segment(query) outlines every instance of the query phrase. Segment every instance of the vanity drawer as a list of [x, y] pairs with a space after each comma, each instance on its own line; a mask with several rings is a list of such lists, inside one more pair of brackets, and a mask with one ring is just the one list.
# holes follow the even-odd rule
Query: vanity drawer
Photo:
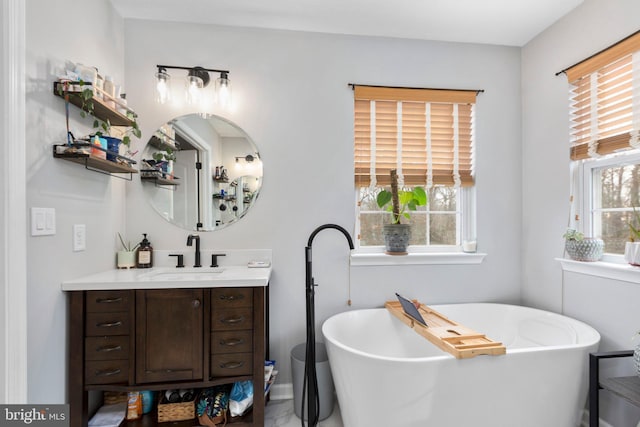
[[224, 331], [216, 332], [211, 334], [211, 354], [217, 354], [252, 352], [252, 338], [253, 334], [251, 330], [244, 330], [242, 331]]
[[86, 312], [119, 312], [126, 311], [129, 309], [130, 301], [130, 297], [129, 299], [130, 292], [126, 290], [107, 290], [103, 291], [86, 291]]
[[253, 307], [253, 288], [213, 288], [211, 292], [212, 307], [216, 308], [249, 307]]
[[211, 359], [211, 376], [216, 377], [234, 376], [243, 375], [248, 375], [252, 373], [252, 353], [234, 353], [232, 354], [225, 354], [213, 355]]
[[238, 330], [245, 330], [253, 328], [253, 312], [252, 308], [214, 309], [212, 310], [211, 323], [211, 327], [213, 331]]
[[85, 365], [85, 384], [105, 384], [126, 383], [128, 380], [128, 374], [129, 360], [115, 360], [113, 361], [88, 361]]
[[129, 355], [129, 336], [104, 336], [100, 337], [87, 337], [85, 340], [85, 360], [111, 360], [128, 359]]
[[108, 312], [104, 313], [86, 313], [86, 336], [124, 335], [129, 335], [130, 325], [129, 316], [128, 312]]

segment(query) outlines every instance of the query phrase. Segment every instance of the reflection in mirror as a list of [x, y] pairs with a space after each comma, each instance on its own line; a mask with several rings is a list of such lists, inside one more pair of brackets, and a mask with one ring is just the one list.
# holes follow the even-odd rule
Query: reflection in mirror
[[146, 197], [156, 212], [173, 224], [189, 230], [210, 231], [226, 227], [242, 218], [253, 205], [259, 194], [262, 182], [263, 166], [256, 146], [247, 134], [236, 125], [220, 117], [213, 115], [190, 114], [171, 120], [154, 133], [143, 152], [140, 172]]

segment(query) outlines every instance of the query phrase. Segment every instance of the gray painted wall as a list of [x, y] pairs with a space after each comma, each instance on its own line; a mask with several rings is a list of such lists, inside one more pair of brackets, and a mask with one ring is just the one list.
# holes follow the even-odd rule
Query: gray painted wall
[[[271, 284], [271, 354], [280, 364], [279, 384], [290, 382], [289, 349], [305, 339], [304, 249], [310, 233], [318, 226], [332, 221], [354, 231], [353, 157], [353, 93], [347, 83], [446, 88], [484, 89], [477, 102], [477, 158], [478, 248], [489, 254], [481, 266], [428, 266], [348, 267], [348, 246], [341, 235], [326, 230], [313, 241], [314, 275], [317, 283], [316, 314], [318, 326], [331, 314], [350, 309], [346, 303], [351, 289], [352, 308], [381, 306], [398, 291], [429, 303], [468, 301], [520, 301], [520, 245], [512, 238], [521, 232], [520, 49], [507, 47], [360, 37], [126, 20], [125, 68], [129, 101], [139, 114], [143, 134], [147, 136], [168, 119], [190, 112], [186, 107], [156, 105], [153, 100], [153, 76], [156, 64], [164, 64], [229, 69], [237, 106], [231, 113], [210, 110], [240, 125], [256, 142], [264, 162], [264, 185], [259, 199], [246, 217], [231, 227], [201, 236], [204, 249], [220, 251], [238, 248], [273, 248], [274, 272]], [[138, 181], [126, 186], [127, 232], [130, 236], [147, 231], [156, 248], [182, 250], [192, 256], [185, 243], [188, 232], [168, 224], [150, 209]], [[173, 71], [174, 86], [185, 76]]]
[[[522, 292], [524, 304], [562, 312], [593, 325], [602, 335], [601, 350], [631, 349], [637, 342], [630, 340], [640, 326], [640, 320], [636, 303], [640, 297], [640, 288], [637, 284], [570, 273], [563, 274], [559, 263], [553, 258], [562, 256], [564, 242], [561, 236], [566, 228], [569, 210], [568, 109], [566, 76], [554, 74], [639, 30], [640, 3], [636, 0], [586, 0], [577, 9], [557, 22], [525, 46], [522, 50], [523, 183], [523, 227], [522, 231], [523, 253], [523, 269]], [[640, 409], [602, 392], [601, 418], [615, 426], [634, 426], [640, 417]], [[631, 375], [632, 369], [631, 358], [616, 362], [605, 363], [603, 375]]]
[[[124, 231], [124, 196], [125, 181], [87, 171], [82, 166], [52, 158], [52, 143], [66, 143], [65, 111], [63, 99], [53, 96], [52, 83], [63, 69], [66, 61], [95, 65], [104, 73], [112, 75], [117, 82], [124, 80], [124, 21], [114, 12], [108, 0], [93, 1], [69, 0], [57, 2], [34, 0], [26, 4], [26, 133], [27, 207], [50, 207], [56, 209], [57, 234], [53, 236], [28, 237], [27, 245], [28, 257], [27, 289], [28, 307], [28, 403], [64, 403], [66, 395], [66, 299], [60, 288], [61, 281], [115, 267], [116, 231]], [[80, 118], [78, 108], [70, 107], [71, 129], [77, 137], [91, 132], [92, 120]], [[87, 250], [83, 252], [72, 252], [72, 228], [74, 224], [86, 224]]]

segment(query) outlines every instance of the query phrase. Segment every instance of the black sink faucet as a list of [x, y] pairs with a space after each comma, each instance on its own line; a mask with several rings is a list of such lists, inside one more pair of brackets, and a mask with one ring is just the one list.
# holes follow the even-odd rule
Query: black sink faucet
[[196, 234], [190, 234], [187, 239], [187, 246], [192, 246], [193, 240], [197, 241], [196, 242], [195, 247], [195, 260], [194, 267], [201, 267], [201, 262], [200, 257], [201, 259], [200, 246], [200, 236]]

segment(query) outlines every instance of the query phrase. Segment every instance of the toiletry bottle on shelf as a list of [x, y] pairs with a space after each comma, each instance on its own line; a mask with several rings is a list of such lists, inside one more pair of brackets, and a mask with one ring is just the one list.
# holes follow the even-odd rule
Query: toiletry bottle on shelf
[[117, 111], [126, 116], [127, 116], [127, 104], [126, 93], [121, 93], [119, 96], [119, 102], [117, 107]]
[[152, 267], [153, 263], [153, 249], [148, 239], [146, 233], [143, 234], [144, 238], [140, 243], [136, 253], [136, 268], [148, 268]]
[[115, 85], [111, 76], [106, 75], [104, 79], [104, 92], [107, 96], [104, 97], [105, 102], [108, 107], [115, 109], [115, 101], [114, 103], [115, 95]]

